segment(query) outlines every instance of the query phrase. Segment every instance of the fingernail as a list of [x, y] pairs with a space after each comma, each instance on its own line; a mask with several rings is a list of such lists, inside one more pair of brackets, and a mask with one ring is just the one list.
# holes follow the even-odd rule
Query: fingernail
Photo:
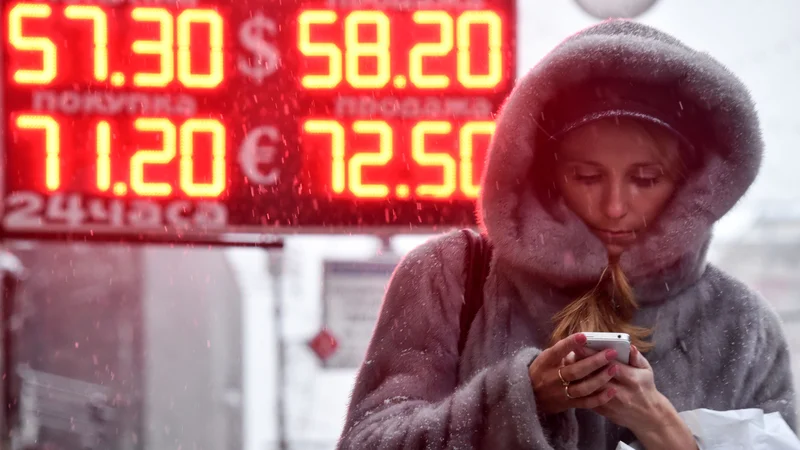
[[613, 376], [616, 374], [618, 369], [616, 365], [611, 365], [608, 370], [608, 374], [611, 376]]
[[609, 350], [607, 351], [606, 352], [606, 356], [608, 361], [611, 361], [615, 359], [617, 355], [617, 352], [614, 350]]
[[611, 398], [616, 394], [616, 390], [614, 388], [610, 388], [608, 392], [608, 397]]
[[583, 334], [579, 334], [575, 337], [575, 341], [580, 344], [584, 344], [585, 343], [587, 339], [585, 335]]

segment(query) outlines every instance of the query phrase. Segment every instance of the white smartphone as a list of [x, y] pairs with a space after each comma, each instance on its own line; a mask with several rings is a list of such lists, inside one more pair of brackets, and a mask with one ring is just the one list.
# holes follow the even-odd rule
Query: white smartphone
[[586, 347], [598, 352], [608, 349], [613, 349], [617, 351], [617, 361], [624, 364], [628, 364], [630, 356], [630, 347], [631, 343], [629, 334], [623, 333], [600, 332], [586, 332], [582, 333], [587, 337]]

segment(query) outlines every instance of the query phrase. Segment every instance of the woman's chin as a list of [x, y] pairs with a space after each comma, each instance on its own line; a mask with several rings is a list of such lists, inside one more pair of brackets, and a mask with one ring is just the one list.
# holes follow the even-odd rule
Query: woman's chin
[[610, 260], [611, 259], [617, 259], [624, 251], [628, 247], [620, 244], [606, 243], [605, 246]]

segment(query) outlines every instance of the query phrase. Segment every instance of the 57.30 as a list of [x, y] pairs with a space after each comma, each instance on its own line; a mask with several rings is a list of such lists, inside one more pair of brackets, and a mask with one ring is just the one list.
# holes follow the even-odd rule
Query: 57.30
[[88, 197], [77, 194], [67, 194], [57, 193], [46, 196], [37, 192], [22, 191], [11, 193], [6, 199], [4, 225], [10, 229], [32, 229], [56, 226], [66, 228], [85, 228], [89, 227], [108, 228], [160, 229], [167, 227], [185, 230], [211, 231], [223, 229], [227, 224], [228, 215], [226, 206], [222, 202], [175, 200], [165, 203], [142, 199], [126, 201], [120, 199]]

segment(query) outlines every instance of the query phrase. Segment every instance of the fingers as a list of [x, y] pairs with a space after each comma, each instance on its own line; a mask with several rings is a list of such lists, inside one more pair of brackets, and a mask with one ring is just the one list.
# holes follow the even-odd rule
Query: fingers
[[631, 350], [629, 360], [629, 364], [634, 367], [645, 369], [651, 369], [649, 362], [641, 353], [635, 345], [631, 345]]
[[608, 387], [590, 396], [574, 400], [573, 401], [576, 408], [591, 409], [599, 408], [606, 404], [616, 396], [616, 388], [612, 387]]
[[569, 336], [561, 340], [543, 352], [540, 357], [545, 359], [547, 364], [555, 366], [560, 364], [569, 353], [581, 349], [586, 342], [585, 334], [578, 333]]
[[576, 356], [575, 360], [577, 361], [581, 360], [598, 353], [599, 352], [595, 350], [587, 347], [581, 347], [581, 348], [575, 351]]
[[614, 378], [620, 383], [624, 385], [634, 385], [638, 383], [638, 379], [637, 372], [641, 369], [622, 364], [618, 364], [618, 370]]
[[[609, 401], [609, 402], [600, 405], [596, 407], [592, 408], [595, 413], [608, 417], [612, 415], [613, 414], [613, 410], [611, 409], [611, 405], [609, 404], [610, 400]], [[616, 393], [611, 399], [617, 397]]]
[[623, 385], [632, 386], [639, 386], [646, 385], [653, 382], [653, 372], [649, 363], [643, 355], [632, 347], [630, 361], [630, 365], [619, 364], [619, 369], [617, 374], [614, 378]]
[[570, 395], [574, 397], [587, 397], [603, 389], [612, 379], [617, 373], [619, 369], [619, 365], [615, 364], [611, 364], [606, 368], [599, 371], [595, 374], [577, 383], [570, 384], [569, 391]]
[[564, 379], [571, 382], [585, 378], [607, 365], [617, 357], [616, 351], [612, 350], [606, 350], [562, 368], [561, 372]]

